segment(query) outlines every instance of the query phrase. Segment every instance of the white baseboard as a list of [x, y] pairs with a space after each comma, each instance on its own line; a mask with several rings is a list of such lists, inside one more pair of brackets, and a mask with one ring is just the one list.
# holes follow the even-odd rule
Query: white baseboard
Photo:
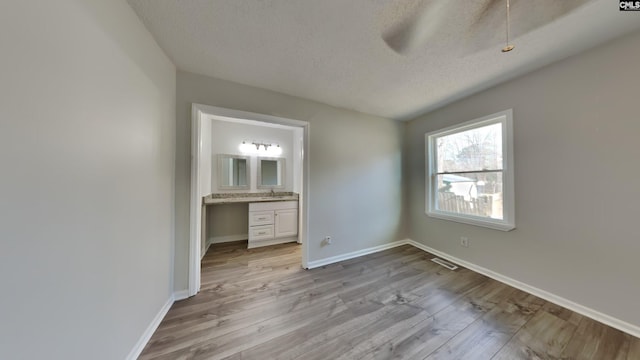
[[385, 244], [352, 252], [331, 257], [314, 261], [310, 261], [307, 265], [308, 265], [308, 269], [311, 269], [342, 261], [377, 252], [403, 245], [408, 244], [408, 240], [401, 240]]
[[142, 352], [153, 334], [156, 330], [161, 322], [164, 318], [174, 302], [174, 296], [172, 295], [163, 306], [146, 329], [134, 347], [130, 352], [126, 358], [128, 360], [136, 360]]
[[246, 240], [248, 239], [248, 234], [234, 234], [236, 235], [220, 236], [212, 237], [207, 240], [207, 245], [217, 243], [222, 243]]
[[211, 244], [210, 239], [205, 242], [205, 246], [203, 250], [201, 251], [200, 258], [201, 262], [202, 260], [205, 256], [208, 251], [208, 250], [212, 243]]
[[636, 337], [640, 337], [640, 327], [600, 312], [569, 300], [546, 291], [527, 284], [503, 275], [472, 263], [447, 254], [410, 239], [408, 239], [403, 242], [462, 266], [481, 274], [548, 301], [600, 322]]
[[183, 290], [174, 292], [173, 297], [174, 301], [177, 301], [185, 299], [189, 297], [189, 293], [188, 289]]

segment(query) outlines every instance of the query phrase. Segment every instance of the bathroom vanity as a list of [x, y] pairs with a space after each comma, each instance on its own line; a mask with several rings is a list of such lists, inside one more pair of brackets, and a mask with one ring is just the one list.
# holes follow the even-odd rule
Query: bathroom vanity
[[249, 203], [249, 218], [248, 241], [248, 248], [250, 248], [297, 241], [298, 237], [298, 201], [275, 201], [271, 202], [259, 202]]
[[[202, 254], [210, 243], [248, 239], [248, 248], [252, 248], [290, 242], [298, 241], [298, 230], [299, 218], [298, 214], [299, 200], [298, 194], [284, 189], [294, 189], [292, 178], [287, 178], [286, 158], [282, 157], [251, 156], [220, 153], [212, 158], [217, 164], [212, 188], [217, 188], [220, 192], [207, 195], [203, 199]], [[224, 221], [211, 226], [212, 234], [217, 230], [218, 235], [208, 238], [207, 230], [208, 212], [214, 217], [218, 214], [217, 221]]]
[[291, 192], [281, 192], [267, 193], [214, 193], [203, 198], [203, 211], [205, 215], [207, 206], [229, 204], [248, 203], [248, 248], [252, 248], [290, 242], [298, 242], [298, 225], [299, 221], [298, 210], [299, 205], [298, 194]]

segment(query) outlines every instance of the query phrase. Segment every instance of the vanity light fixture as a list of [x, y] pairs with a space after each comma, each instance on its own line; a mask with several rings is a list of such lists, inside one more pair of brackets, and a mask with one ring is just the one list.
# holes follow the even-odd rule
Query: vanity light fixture
[[279, 144], [275, 144], [259, 142], [254, 141], [250, 142], [244, 141], [240, 144], [239, 148], [242, 153], [261, 155], [278, 156], [282, 154], [282, 149]]

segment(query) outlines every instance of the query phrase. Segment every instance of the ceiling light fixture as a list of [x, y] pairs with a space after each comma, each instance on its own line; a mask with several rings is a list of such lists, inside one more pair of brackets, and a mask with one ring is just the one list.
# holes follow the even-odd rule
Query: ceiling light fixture
[[509, 43], [510, 23], [510, 0], [506, 0], [506, 46], [502, 48], [502, 52], [504, 53], [512, 51], [515, 47], [515, 46]]

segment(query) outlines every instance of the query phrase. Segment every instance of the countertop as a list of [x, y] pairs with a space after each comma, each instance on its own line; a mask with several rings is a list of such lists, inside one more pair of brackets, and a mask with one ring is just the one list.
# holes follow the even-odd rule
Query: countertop
[[288, 192], [277, 192], [273, 193], [267, 192], [261, 192], [259, 193], [214, 193], [204, 197], [202, 202], [206, 205], [237, 203], [265, 202], [282, 201], [298, 201], [299, 197], [298, 193]]

